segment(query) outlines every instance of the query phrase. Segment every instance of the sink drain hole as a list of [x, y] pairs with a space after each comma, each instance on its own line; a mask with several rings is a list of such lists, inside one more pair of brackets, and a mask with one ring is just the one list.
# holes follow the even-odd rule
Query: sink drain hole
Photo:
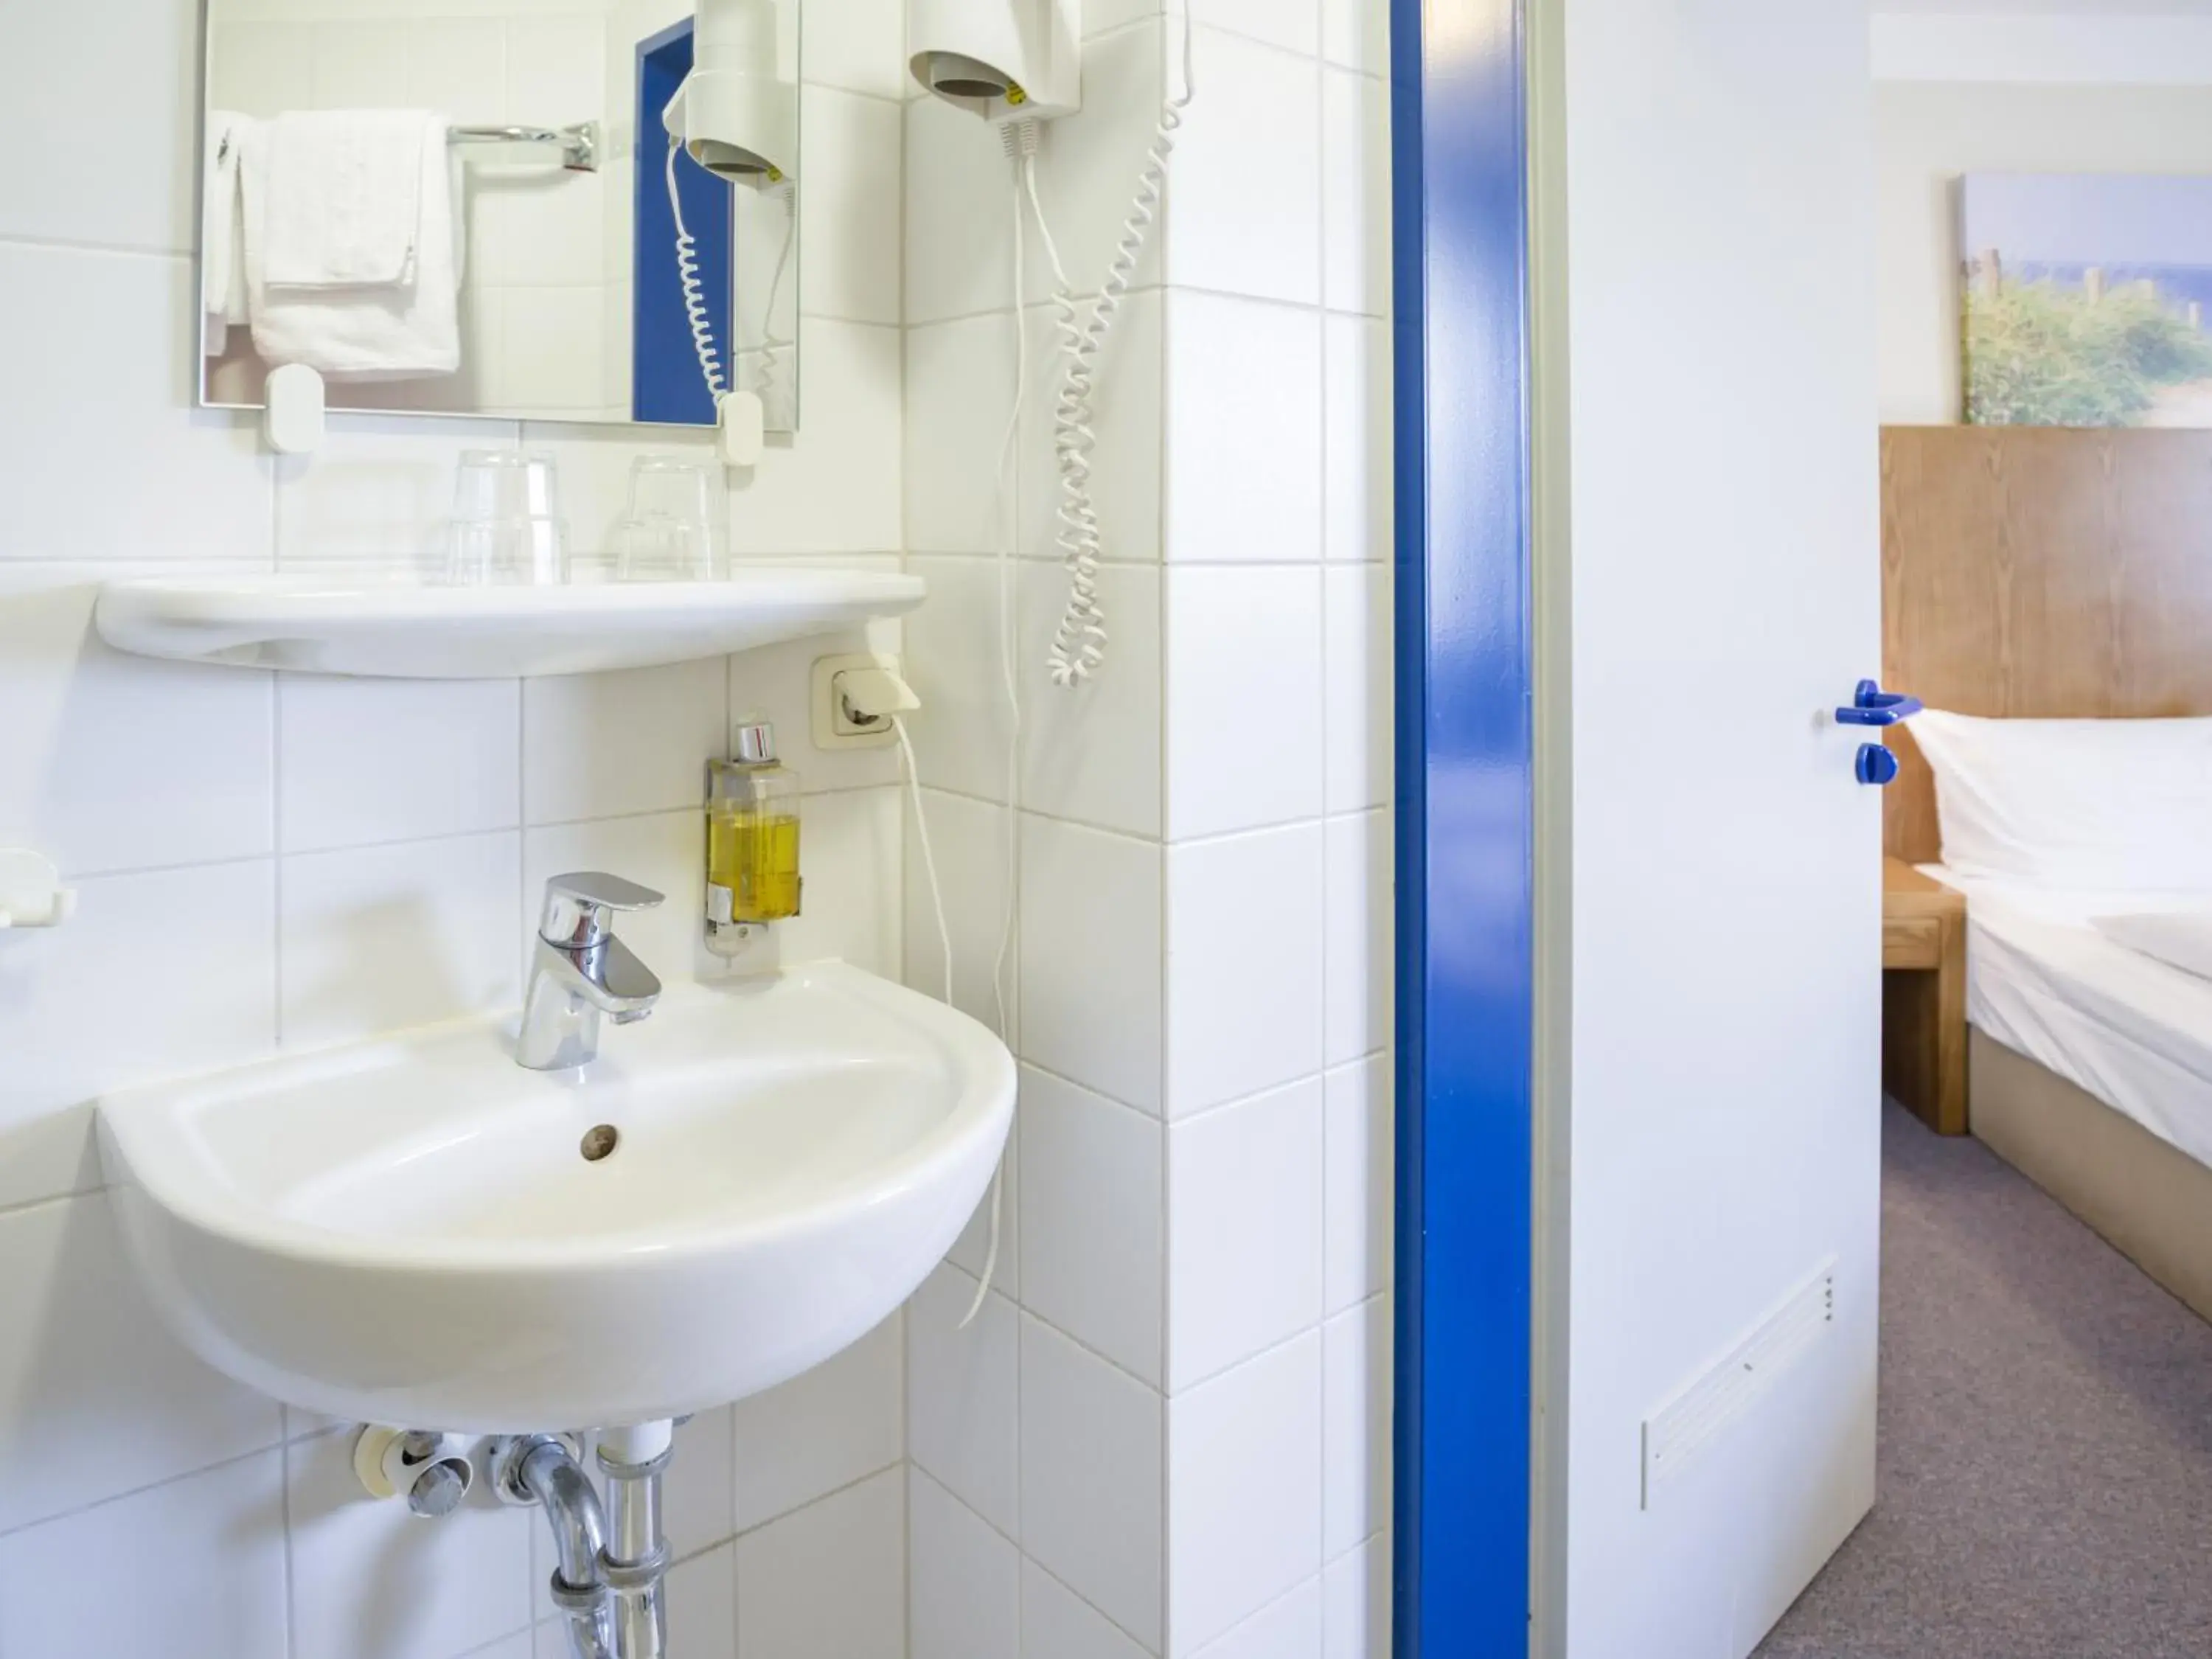
[[604, 1160], [616, 1150], [619, 1142], [619, 1132], [611, 1125], [602, 1124], [591, 1129], [583, 1136], [580, 1149], [584, 1160], [593, 1163]]

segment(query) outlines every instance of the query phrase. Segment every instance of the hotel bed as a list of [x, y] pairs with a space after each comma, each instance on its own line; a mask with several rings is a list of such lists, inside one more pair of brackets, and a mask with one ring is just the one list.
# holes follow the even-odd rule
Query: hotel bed
[[[2134, 773], [2099, 771], [2096, 749], [2212, 714], [2212, 433], [1893, 428], [1883, 434], [1884, 682], [1944, 709], [2024, 732], [2029, 721], [2094, 721], [2087, 774], [1984, 822], [2021, 843], [1961, 858], [1954, 807], [1978, 804], [1978, 777], [1962, 792], [1951, 729], [1940, 723], [1893, 741], [1903, 770], [1885, 805], [1885, 850], [1967, 894], [1969, 1128], [2207, 1319], [2212, 1321], [2212, 881], [2093, 880], [2073, 872], [1998, 867], [2051, 853], [2057, 863], [2146, 824], [2177, 830], [2151, 856], [2212, 845], [2193, 762], [2180, 810], [2097, 811]], [[2119, 941], [2112, 918], [2147, 916], [2152, 933], [2175, 931], [2174, 916], [2204, 916], [2186, 969]], [[1945, 761], [1943, 823], [1924, 747]], [[2051, 848], [2029, 847], [2057, 819]]]

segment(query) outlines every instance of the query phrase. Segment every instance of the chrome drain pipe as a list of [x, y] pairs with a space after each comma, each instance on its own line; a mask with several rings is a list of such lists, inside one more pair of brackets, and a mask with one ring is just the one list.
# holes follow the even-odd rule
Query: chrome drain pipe
[[606, 1542], [605, 1516], [598, 1493], [568, 1445], [555, 1436], [538, 1435], [495, 1440], [490, 1449], [490, 1465], [496, 1492], [503, 1501], [520, 1505], [542, 1505], [547, 1515], [558, 1563], [550, 1584], [551, 1599], [566, 1628], [573, 1659], [622, 1659], [616, 1632], [616, 1608], [603, 1567]]
[[602, 1553], [599, 1573], [614, 1595], [620, 1659], [666, 1659], [667, 1646], [665, 1582], [671, 1556], [661, 1526], [663, 1479], [672, 1456], [674, 1424], [665, 1420], [633, 1428], [604, 1431], [600, 1436], [598, 1459], [608, 1485], [611, 1534]]

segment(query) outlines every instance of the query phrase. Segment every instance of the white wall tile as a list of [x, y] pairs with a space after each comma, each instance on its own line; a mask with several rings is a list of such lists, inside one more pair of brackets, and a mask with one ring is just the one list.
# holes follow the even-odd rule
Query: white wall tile
[[1394, 848], [1390, 813], [1378, 811], [1331, 820], [1327, 826], [1327, 1063], [1344, 1065], [1390, 1042], [1394, 1010]]
[[532, 679], [522, 686], [523, 808], [526, 822], [537, 824], [704, 806], [706, 763], [728, 754], [727, 659], [712, 659], [623, 672]]
[[854, 1345], [810, 1372], [736, 1405], [734, 1433], [738, 1525], [747, 1531], [895, 1464], [903, 1455], [904, 1368], [901, 1318], [896, 1315]]
[[1196, 20], [1213, 27], [1243, 34], [1311, 57], [1318, 51], [1319, 0], [1190, 0]]
[[94, 566], [0, 565], [0, 702], [9, 713], [0, 726], [0, 842], [37, 846], [72, 876], [261, 855], [273, 847], [272, 676], [167, 663], [114, 652], [100, 641], [91, 623], [99, 588]]
[[903, 1470], [893, 1469], [741, 1538], [737, 1547], [740, 1659], [906, 1659], [905, 1483]]
[[[689, 1659], [736, 1659], [738, 1650], [737, 1614], [737, 1545], [732, 1542], [674, 1566], [666, 1582], [669, 1651]], [[564, 1647], [558, 1659], [570, 1659]]]
[[806, 796], [802, 805], [801, 855], [804, 884], [802, 915], [776, 928], [779, 958], [785, 965], [836, 959], [889, 979], [897, 979], [902, 963], [902, 874], [904, 803], [897, 789], [884, 787]]
[[[287, 1452], [295, 1659], [448, 1659], [526, 1626], [538, 1612], [531, 1553], [532, 1529], [543, 1518], [532, 1511], [501, 1504], [481, 1481], [462, 1509], [431, 1527], [418, 1522], [402, 1504], [370, 1499], [363, 1493], [351, 1462], [352, 1431], [292, 1443]], [[408, 1593], [391, 1594], [382, 1587], [404, 1583]]]
[[[495, 17], [410, 18], [406, 27], [408, 103], [416, 107], [447, 110], [463, 121], [471, 118], [463, 112], [502, 107], [504, 96], [506, 41], [504, 27]], [[489, 121], [496, 116], [474, 118]]]
[[1013, 228], [1012, 170], [990, 125], [934, 97], [921, 97], [905, 105], [905, 234], [903, 283], [905, 320], [911, 326], [998, 310], [1012, 305]]
[[310, 34], [309, 94], [314, 109], [332, 110], [353, 107], [387, 107], [402, 104], [407, 94], [410, 78], [406, 33], [380, 21], [351, 21], [327, 17], [317, 20]]
[[1021, 1343], [1021, 1540], [1025, 1553], [1150, 1648], [1158, 1651], [1163, 1631], [1164, 1404], [1157, 1392], [1033, 1318], [1024, 1316]]
[[[573, 411], [579, 418], [610, 402], [604, 375], [606, 319], [603, 288], [596, 286], [511, 286], [501, 290], [501, 326], [503, 346], [495, 371], [488, 377], [487, 402], [494, 408], [535, 413], [549, 410]], [[548, 340], [564, 343], [562, 351], [544, 350]]]
[[1150, 1383], [1162, 1382], [1164, 1251], [1166, 1240], [1163, 1131], [1158, 1120], [1026, 1066], [1022, 1073], [1022, 1293], [1024, 1306]]
[[1330, 1314], [1343, 1312], [1391, 1285], [1395, 1244], [1395, 1081], [1391, 1057], [1380, 1053], [1326, 1075], [1326, 1141], [1325, 1305]]
[[1175, 160], [1174, 181], [1167, 200], [1170, 281], [1178, 285], [1313, 305], [1322, 301], [1319, 67], [1316, 61], [1201, 25], [1195, 48], [1201, 94], [1192, 104]]
[[[1000, 1189], [996, 1197], [999, 1243], [996, 1266], [991, 1275], [992, 1287], [1018, 1304], [1024, 1293], [1021, 1259], [1021, 1126], [1018, 1115], [1002, 1157], [999, 1176]], [[988, 1190], [962, 1234], [945, 1257], [947, 1261], [980, 1280], [989, 1264], [994, 1196]]]
[[160, 1655], [165, 1659], [287, 1659], [282, 1455], [272, 1450], [0, 1539], [0, 1652], [30, 1656]]
[[918, 1469], [909, 1476], [911, 1659], [1020, 1659], [1021, 1556], [1015, 1545]]
[[1326, 553], [1330, 561], [1389, 560], [1394, 548], [1394, 370], [1390, 329], [1377, 319], [1331, 315], [1326, 320], [1327, 386]]
[[[495, 152], [479, 150], [467, 176], [470, 222], [468, 281], [483, 288], [515, 289], [581, 287], [597, 292], [617, 274], [609, 270], [608, 184], [605, 173], [574, 173], [548, 164], [550, 151], [527, 160], [518, 151], [507, 164], [494, 159]], [[568, 336], [539, 335], [528, 356], [554, 362], [580, 362], [585, 356], [580, 342]], [[616, 188], [626, 192], [629, 186], [625, 178]], [[561, 349], [545, 349], [556, 339]]]
[[249, 1061], [268, 1054], [276, 1042], [276, 930], [274, 871], [266, 860], [82, 881], [77, 914], [64, 929], [0, 936], [0, 1052], [9, 1055], [0, 1082], [0, 1203], [27, 1202], [86, 1185], [88, 1115], [71, 1109], [115, 1087]]
[[[1090, 39], [1084, 46], [1082, 69], [1084, 107], [1080, 115], [1048, 124], [1038, 156], [1038, 189], [1073, 293], [1097, 292], [1107, 276], [1133, 208], [1147, 149], [1155, 139], [1164, 88], [1162, 29], [1158, 22], [1149, 22]], [[1028, 234], [1027, 292], [1041, 298], [1053, 293], [1056, 281], [1040, 236]], [[1141, 289], [1159, 282], [1165, 223], [1154, 228], [1134, 274], [1133, 286]], [[1182, 164], [1180, 149], [1173, 167], [1179, 180]], [[988, 267], [994, 274], [1006, 270], [1002, 261]], [[987, 186], [980, 192], [988, 203], [995, 195]]]
[[394, 571], [442, 568], [444, 556], [434, 533], [452, 511], [459, 461], [465, 450], [514, 447], [518, 431], [513, 424], [389, 415], [331, 416], [325, 443], [312, 458], [289, 458], [279, 465], [275, 534], [278, 560], [284, 566], [332, 561]]
[[1169, 1654], [1191, 1655], [1321, 1571], [1322, 1344], [1316, 1331], [1171, 1401], [1170, 1406]]
[[1162, 573], [1157, 567], [1105, 566], [1100, 569], [1097, 596], [1109, 635], [1104, 662], [1093, 678], [1071, 689], [1053, 684], [1042, 665], [1069, 599], [1069, 575], [1060, 565], [1031, 562], [1020, 570], [1022, 684], [1024, 697], [1021, 801], [1032, 811], [1146, 838], [1159, 836], [1163, 822], [1164, 697]]
[[1323, 1554], [1332, 1560], [1389, 1525], [1392, 1489], [1394, 1337], [1390, 1297], [1378, 1295], [1365, 1304], [1332, 1320], [1324, 1328]]
[[1391, 1659], [1392, 1561], [1390, 1535], [1385, 1533], [1329, 1565], [1324, 1574], [1324, 1659]]
[[807, 0], [804, 18], [803, 74], [806, 82], [838, 87], [890, 100], [902, 99], [909, 89], [903, 52], [903, 12], [899, 0]]
[[[112, 9], [12, 5], [0, 19], [0, 93], [20, 154], [37, 162], [9, 168], [0, 179], [0, 236], [185, 252], [196, 246], [194, 152], [186, 139], [198, 127], [198, 9], [158, 1], [134, 7], [123, 27]], [[84, 120], [85, 101], [96, 92], [108, 113], [97, 123]]]
[[896, 328], [805, 318], [799, 328], [799, 360], [805, 364], [804, 435], [789, 445], [773, 442], [760, 467], [732, 474], [732, 550], [736, 554], [801, 554], [896, 550], [902, 544], [902, 338]]
[[693, 811], [531, 830], [524, 836], [523, 928], [517, 937], [519, 948], [533, 938], [545, 883], [558, 873], [604, 871], [643, 884], [665, 895], [660, 907], [623, 917], [617, 931], [627, 945], [665, 982], [719, 975], [723, 966], [706, 951], [703, 942], [705, 836], [703, 814]]
[[[209, 70], [208, 102], [214, 106], [264, 118], [281, 112], [286, 106], [312, 101], [311, 70], [314, 25], [240, 18], [216, 24]], [[186, 137], [195, 144], [200, 137], [196, 111], [189, 124], [175, 123], [165, 131], [162, 141], [175, 145], [191, 165]], [[186, 246], [197, 240], [197, 225], [187, 225]]]
[[1174, 1124], [1168, 1132], [1168, 1230], [1174, 1248], [1169, 1278], [1169, 1389], [1180, 1392], [1316, 1324], [1322, 1310], [1324, 1098], [1320, 1079], [1310, 1079], [1281, 1091]]
[[1175, 847], [1167, 853], [1169, 936], [1168, 1111], [1170, 1117], [1187, 1116], [1317, 1072], [1322, 1068], [1323, 832], [1316, 823]]
[[1323, 1595], [1322, 1580], [1316, 1576], [1205, 1647], [1195, 1659], [1321, 1659], [1323, 1638]]
[[1189, 840], [1319, 816], [1322, 810], [1325, 744], [1316, 740], [1323, 731], [1324, 683], [1322, 573], [1318, 567], [1176, 567], [1167, 573], [1167, 677], [1173, 693], [1167, 716], [1168, 829], [1170, 840]]
[[279, 842], [287, 852], [316, 851], [510, 828], [520, 823], [520, 695], [518, 682], [368, 680], [295, 675], [283, 678], [278, 690]]
[[509, 832], [285, 858], [280, 868], [280, 1032], [286, 1048], [318, 1048], [483, 1011], [519, 1006], [522, 995], [515, 942], [522, 926], [520, 836]]
[[[922, 799], [952, 952], [955, 1007], [996, 1030], [1002, 1000], [1012, 1020], [1018, 983], [1018, 940], [1008, 942], [999, 990], [993, 984], [1014, 880], [1014, 855], [1009, 840], [1010, 819], [1002, 806], [935, 790], [923, 790]], [[909, 811], [905, 842], [904, 983], [944, 1000], [945, 951], [921, 842]]]
[[1162, 1102], [1162, 853], [1158, 846], [1052, 820], [1024, 817], [1021, 870], [1022, 1036], [1024, 1056], [1060, 1075], [1139, 1109], [1158, 1112]]
[[[902, 322], [901, 270], [902, 112], [897, 103], [821, 87], [809, 88], [801, 102], [802, 144], [807, 183], [801, 194], [800, 259], [801, 307], [809, 314], [895, 325]], [[810, 16], [809, 45], [822, 33], [822, 19]]]
[[[605, 80], [602, 60], [605, 40], [603, 21], [594, 15], [562, 17], [526, 15], [510, 22], [507, 60], [508, 106], [505, 119], [564, 124], [602, 114]], [[529, 114], [532, 111], [552, 111], [551, 114]]]
[[1022, 1575], [1022, 1659], [1146, 1659], [1150, 1651], [1032, 1561], [1024, 1561]]
[[1385, 316], [1390, 313], [1393, 266], [1391, 137], [1388, 82], [1333, 67], [1322, 72], [1324, 291], [1327, 306], [1335, 311]]
[[939, 1267], [908, 1304], [908, 1449], [914, 1462], [1008, 1536], [1021, 1537], [1020, 1425], [1023, 1419], [1017, 1312], [1003, 1295], [990, 1293], [973, 1325], [958, 1328], [973, 1302], [977, 1282], [955, 1267]]
[[9, 349], [7, 398], [0, 403], [0, 452], [9, 458], [9, 488], [0, 493], [0, 558], [118, 560], [267, 558], [270, 544], [270, 463], [258, 453], [256, 426], [228, 414], [192, 410], [187, 366], [198, 331], [192, 264], [185, 258], [0, 244], [0, 288], [17, 319]]
[[[905, 622], [906, 652], [911, 680], [923, 707], [912, 716], [908, 732], [924, 783], [993, 802], [1006, 799], [1012, 716], [1000, 660], [999, 590], [1002, 577], [996, 562], [989, 558], [913, 556], [907, 569], [928, 583], [929, 597]], [[1054, 694], [1041, 675], [1026, 675], [1020, 684], [1026, 702], [1035, 704]], [[1003, 575], [1014, 605], [1015, 571], [1010, 565]], [[1026, 638], [1020, 642], [1034, 662], [1042, 646]]]
[[[1158, 289], [1137, 289], [1124, 300], [1106, 343], [1096, 357], [1090, 421], [1092, 504], [1099, 522], [1102, 558], [1110, 562], [1153, 562], [1160, 557], [1164, 453], [1161, 427], [1165, 360], [1164, 301]], [[1060, 559], [1063, 495], [1059, 453], [1059, 404], [1069, 362], [1058, 307], [1034, 307], [1025, 314], [1030, 373], [1023, 421], [1020, 471], [1020, 548], [1026, 556]], [[1094, 310], [1085, 301], [1076, 310], [1077, 326], [1089, 328]], [[1098, 276], [1081, 279], [1085, 289], [1096, 287]]]
[[1014, 411], [1014, 324], [1007, 313], [957, 319], [907, 331], [905, 351], [904, 457], [908, 481], [904, 507], [908, 553], [994, 554], [1007, 546], [1013, 533], [1016, 457], [1008, 451], [1006, 433]]
[[1322, 38], [1324, 54], [1329, 62], [1376, 75], [1387, 75], [1389, 70], [1389, 7], [1372, 0], [1322, 0]]
[[170, 1338], [139, 1287], [104, 1195], [89, 1194], [0, 1215], [0, 1325], [11, 1337], [0, 1356], [0, 1533], [149, 1486], [275, 1443], [281, 1432], [276, 1405], [205, 1367]]
[[1328, 812], [1340, 813], [1389, 805], [1395, 775], [1395, 623], [1391, 568], [1384, 563], [1330, 567], [1324, 574], [1326, 806]]
[[735, 1486], [734, 1414], [731, 1407], [696, 1413], [676, 1429], [673, 1457], [664, 1480], [663, 1529], [676, 1558], [690, 1557], [733, 1537], [737, 1530]]
[[1170, 297], [1167, 405], [1166, 556], [1174, 561], [1296, 562], [1321, 557], [1322, 495], [1322, 324], [1318, 313], [1237, 298], [1175, 291]]

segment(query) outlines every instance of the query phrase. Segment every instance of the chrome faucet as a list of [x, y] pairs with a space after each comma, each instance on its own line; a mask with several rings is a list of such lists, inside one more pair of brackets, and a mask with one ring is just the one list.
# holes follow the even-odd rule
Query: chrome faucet
[[584, 1065], [597, 1057], [603, 1016], [619, 1025], [641, 1022], [651, 1013], [664, 988], [656, 975], [611, 933], [613, 914], [656, 908], [664, 895], [607, 873], [581, 872], [554, 877], [547, 884], [516, 1055], [519, 1064], [534, 1071], [558, 1071]]

